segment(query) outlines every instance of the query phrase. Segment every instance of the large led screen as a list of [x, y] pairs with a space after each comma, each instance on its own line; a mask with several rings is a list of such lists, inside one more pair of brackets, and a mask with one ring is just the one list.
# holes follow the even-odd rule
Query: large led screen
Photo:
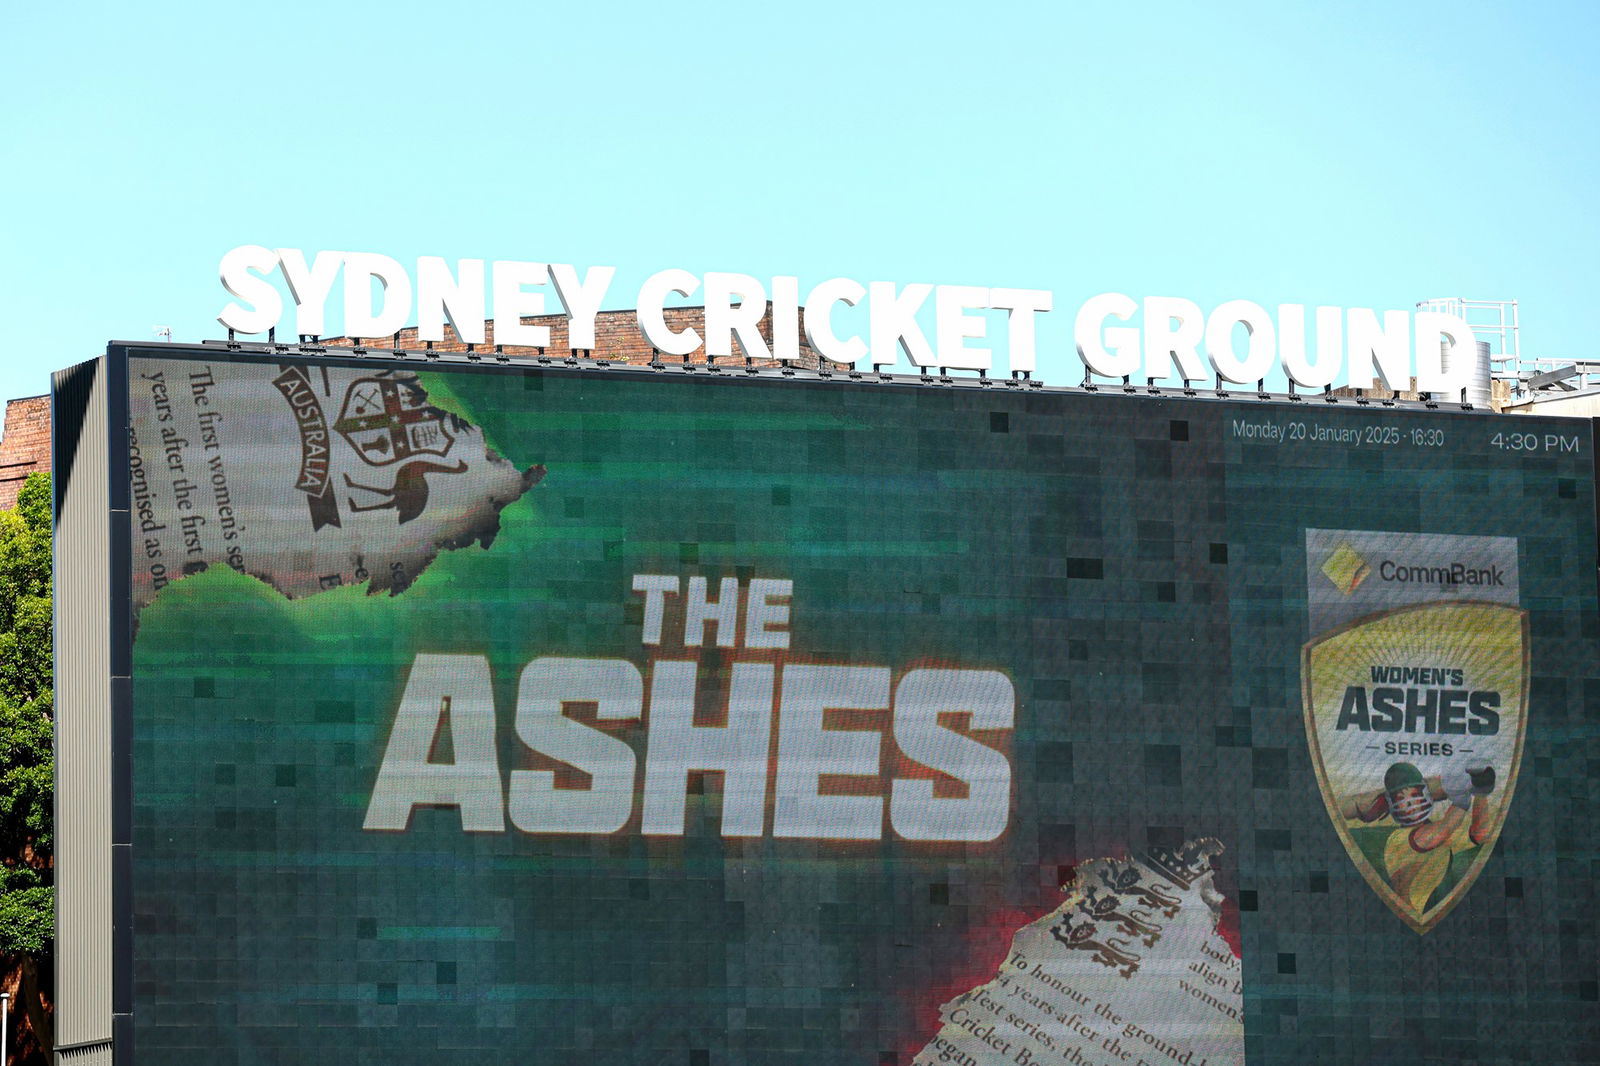
[[134, 1043], [118, 1055], [141, 1064], [444, 1063], [1167, 1066], [1322, 1062], [1589, 1061], [1600, 1041], [1595, 887], [1600, 705], [1593, 441], [1589, 423], [1319, 402], [1293, 404], [691, 373], [231, 357], [197, 350], [128, 362], [133, 643], [131, 965]]

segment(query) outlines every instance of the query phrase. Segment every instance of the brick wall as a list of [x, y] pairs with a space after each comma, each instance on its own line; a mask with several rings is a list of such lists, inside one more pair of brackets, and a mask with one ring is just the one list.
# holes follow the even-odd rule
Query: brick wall
[[0, 437], [0, 510], [14, 507], [18, 492], [29, 473], [51, 470], [51, 407], [48, 395], [8, 400], [6, 407], [3, 433]]
[[[651, 362], [654, 351], [637, 324], [634, 310], [599, 311], [595, 325], [595, 348], [584, 357], [613, 362], [644, 365]], [[418, 340], [416, 327], [406, 327], [394, 338], [357, 338], [339, 337], [323, 339], [317, 343], [332, 347], [349, 347], [361, 344], [376, 348], [422, 349], [425, 345]], [[566, 316], [560, 313], [540, 316], [525, 316], [520, 320], [526, 325], [544, 325], [550, 329], [550, 343], [541, 354], [564, 359], [570, 352]], [[665, 308], [664, 319], [675, 333], [691, 327], [704, 336], [704, 307]], [[814, 369], [823, 361], [807, 342], [804, 333], [804, 310], [800, 314], [800, 340], [797, 366]], [[445, 328], [446, 339], [433, 345], [435, 351], [464, 352], [467, 347], [447, 321]], [[770, 303], [759, 325], [759, 331], [769, 348], [773, 339]], [[541, 353], [536, 348], [507, 345], [504, 353], [529, 359]], [[494, 346], [494, 322], [485, 322], [485, 340], [478, 350], [492, 351]], [[688, 356], [693, 363], [704, 363], [705, 357], [703, 345]], [[743, 355], [737, 354], [725, 361], [732, 365], [743, 365]], [[680, 363], [683, 357], [662, 355], [661, 362]], [[774, 361], [756, 359], [755, 366], [775, 366]]]

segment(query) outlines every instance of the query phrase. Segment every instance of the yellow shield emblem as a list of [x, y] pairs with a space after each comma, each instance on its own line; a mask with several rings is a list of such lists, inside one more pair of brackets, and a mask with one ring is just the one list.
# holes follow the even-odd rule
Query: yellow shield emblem
[[1374, 891], [1414, 931], [1425, 934], [1456, 906], [1477, 878], [1493, 850], [1515, 790], [1525, 731], [1529, 675], [1527, 611], [1501, 603], [1454, 601], [1408, 606], [1368, 616], [1322, 635], [1304, 646], [1302, 668], [1305, 723], [1313, 763], [1327, 811], [1351, 860]]

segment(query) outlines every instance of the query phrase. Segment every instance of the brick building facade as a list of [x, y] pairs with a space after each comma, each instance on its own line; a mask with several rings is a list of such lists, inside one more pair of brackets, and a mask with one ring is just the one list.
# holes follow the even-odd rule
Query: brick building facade
[[17, 496], [27, 476], [36, 471], [48, 472], [51, 468], [51, 405], [49, 395], [8, 400], [6, 407], [3, 432], [0, 436], [0, 510], [15, 507]]

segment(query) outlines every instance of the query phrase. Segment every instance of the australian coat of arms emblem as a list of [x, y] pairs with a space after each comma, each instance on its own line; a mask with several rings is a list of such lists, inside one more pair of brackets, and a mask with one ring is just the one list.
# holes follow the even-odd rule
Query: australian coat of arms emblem
[[[1526, 728], [1529, 675], [1527, 612], [1514, 604], [1471, 599], [1469, 594], [1413, 603], [1361, 615], [1316, 636], [1302, 649], [1304, 718], [1313, 765], [1325, 806], [1346, 852], [1366, 882], [1398, 917], [1419, 934], [1427, 933], [1463, 899], [1485, 866], [1499, 836], [1515, 790]], [[1355, 555], [1344, 545], [1323, 570], [1335, 585], [1363, 580], [1342, 554]]]

